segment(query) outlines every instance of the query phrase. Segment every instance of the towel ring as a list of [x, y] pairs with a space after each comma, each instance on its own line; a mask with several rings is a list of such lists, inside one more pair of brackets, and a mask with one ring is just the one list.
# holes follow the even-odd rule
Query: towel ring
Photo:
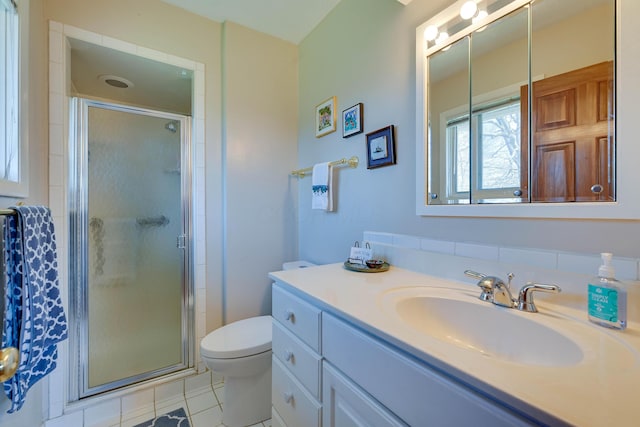
[[0, 350], [0, 382], [4, 382], [12, 378], [15, 374], [18, 368], [19, 362], [19, 353], [17, 349], [13, 347], [8, 347]]

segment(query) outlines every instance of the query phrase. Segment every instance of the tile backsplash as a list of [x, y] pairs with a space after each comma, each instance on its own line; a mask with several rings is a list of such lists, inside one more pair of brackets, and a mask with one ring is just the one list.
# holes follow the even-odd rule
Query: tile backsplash
[[[601, 262], [600, 254], [572, 253], [531, 248], [503, 247], [473, 243], [437, 240], [413, 236], [371, 231], [365, 231], [362, 239], [370, 243], [376, 255], [399, 267], [453, 280], [474, 283], [474, 279], [464, 276], [464, 270], [469, 269], [505, 278], [508, 273], [515, 273], [514, 286], [518, 288], [526, 282], [555, 283], [561, 286], [564, 292], [579, 294], [586, 292], [587, 279], [596, 275]], [[616, 277], [634, 288], [640, 288], [640, 259], [615, 257], [614, 253], [613, 264], [616, 270]]]

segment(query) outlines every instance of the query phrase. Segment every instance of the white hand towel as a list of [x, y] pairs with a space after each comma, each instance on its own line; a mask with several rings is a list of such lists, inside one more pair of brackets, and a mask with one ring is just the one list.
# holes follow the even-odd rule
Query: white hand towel
[[332, 182], [332, 166], [327, 162], [314, 165], [312, 175], [312, 209], [319, 209], [329, 211], [333, 211]]

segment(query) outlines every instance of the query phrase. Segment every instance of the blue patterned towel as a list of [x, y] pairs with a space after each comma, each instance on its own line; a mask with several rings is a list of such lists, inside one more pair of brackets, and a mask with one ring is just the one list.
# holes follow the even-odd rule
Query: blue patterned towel
[[55, 369], [57, 356], [57, 343], [67, 338], [67, 325], [59, 289], [55, 235], [50, 211], [47, 207], [33, 206], [13, 207], [18, 214], [14, 216], [7, 216], [4, 223], [5, 289], [5, 311], [2, 342], [2, 347], [10, 346], [18, 348], [20, 353], [20, 362], [15, 376], [3, 384], [5, 393], [12, 403], [9, 413], [19, 410], [23, 405], [27, 392], [33, 384]]

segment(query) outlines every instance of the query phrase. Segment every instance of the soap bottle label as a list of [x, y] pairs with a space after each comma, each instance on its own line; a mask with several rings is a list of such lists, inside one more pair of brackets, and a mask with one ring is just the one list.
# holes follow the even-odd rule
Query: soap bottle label
[[618, 321], [618, 292], [614, 289], [589, 284], [588, 289], [589, 300], [588, 303], [588, 311], [590, 316], [594, 317], [614, 323]]

